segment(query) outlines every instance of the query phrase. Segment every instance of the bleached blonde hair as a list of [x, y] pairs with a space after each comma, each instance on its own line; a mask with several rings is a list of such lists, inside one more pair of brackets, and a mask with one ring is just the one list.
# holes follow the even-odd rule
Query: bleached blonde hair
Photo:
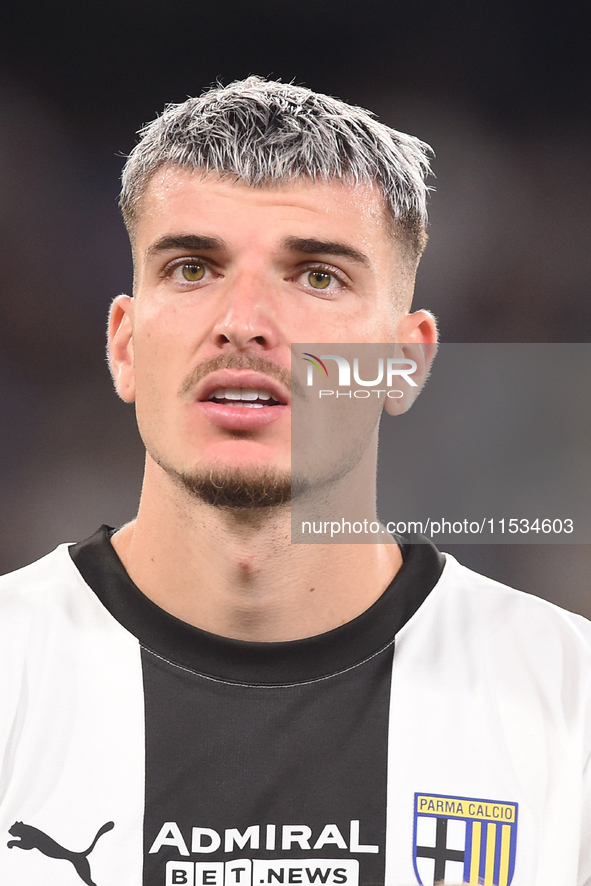
[[154, 173], [163, 166], [173, 166], [231, 178], [254, 187], [272, 186], [302, 178], [321, 181], [339, 180], [347, 183], [376, 185], [384, 199], [387, 215], [418, 258], [426, 244], [427, 202], [430, 147], [416, 138], [397, 131], [377, 121], [371, 112], [302, 87], [251, 76], [224, 86], [215, 86], [198, 97], [167, 106], [161, 115], [141, 129], [139, 142], [131, 152], [123, 169], [120, 202], [126, 226], [132, 237], [145, 190]]

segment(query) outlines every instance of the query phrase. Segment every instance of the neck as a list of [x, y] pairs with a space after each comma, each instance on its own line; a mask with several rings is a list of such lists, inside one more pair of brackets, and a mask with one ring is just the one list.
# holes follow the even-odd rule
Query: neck
[[284, 505], [254, 512], [234, 511], [212, 507], [182, 492], [153, 462], [148, 464], [137, 518], [114, 535], [113, 544], [132, 580], [152, 601], [181, 620], [215, 634], [250, 641], [282, 641], [303, 638], [331, 630], [361, 614], [378, 599], [401, 566], [400, 548], [390, 539], [388, 544], [291, 544], [290, 506]]

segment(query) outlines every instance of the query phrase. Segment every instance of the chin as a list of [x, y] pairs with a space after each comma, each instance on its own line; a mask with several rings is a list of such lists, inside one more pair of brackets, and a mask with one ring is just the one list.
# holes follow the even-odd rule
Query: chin
[[193, 497], [214, 507], [239, 510], [251, 510], [277, 507], [292, 501], [292, 484], [290, 472], [258, 466], [247, 468], [212, 467], [208, 469], [199, 468], [193, 471], [174, 471], [161, 465], [182, 489]]

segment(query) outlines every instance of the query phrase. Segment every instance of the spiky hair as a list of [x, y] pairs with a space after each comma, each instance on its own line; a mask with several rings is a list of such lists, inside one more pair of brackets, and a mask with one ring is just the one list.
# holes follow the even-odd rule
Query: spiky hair
[[338, 180], [352, 184], [375, 184], [383, 196], [387, 212], [396, 229], [401, 231], [417, 256], [421, 254], [426, 241], [427, 203], [430, 146], [416, 138], [397, 131], [377, 121], [371, 112], [302, 87], [251, 76], [224, 87], [217, 86], [180, 104], [169, 104], [161, 115], [140, 130], [140, 140], [130, 154], [123, 170], [120, 203], [128, 231], [133, 232], [144, 192], [153, 175], [160, 167], [171, 166], [215, 174], [258, 187], [272, 186], [302, 178], [318, 181]]

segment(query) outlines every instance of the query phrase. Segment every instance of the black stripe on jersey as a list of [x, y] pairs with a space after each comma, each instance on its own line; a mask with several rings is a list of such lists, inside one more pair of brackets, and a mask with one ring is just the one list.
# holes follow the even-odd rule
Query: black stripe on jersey
[[[315, 871], [314, 859], [358, 860], [362, 885], [384, 883], [388, 723], [393, 645], [351, 670], [314, 682], [276, 686], [246, 686], [209, 680], [142, 652], [146, 718], [146, 786], [144, 832], [144, 885], [163, 884], [166, 862], [183, 858], [175, 847], [164, 846], [150, 853], [165, 821], [177, 823], [193, 862], [223, 862], [245, 858], [277, 861], [276, 877], [281, 877], [281, 862], [302, 858]], [[303, 826], [304, 839], [285, 848], [285, 826]], [[332, 840], [314, 848], [328, 824], [337, 826], [341, 846]], [[358, 822], [359, 844], [377, 846], [377, 852], [356, 851], [351, 822]], [[195, 828], [207, 829], [200, 840], [206, 849], [219, 840], [212, 853], [192, 844]], [[245, 835], [254, 827], [254, 837], [242, 848], [235, 841], [237, 834]], [[273, 840], [268, 840], [268, 825], [273, 826]]]
[[403, 565], [387, 589], [371, 607], [355, 619], [325, 634], [289, 642], [251, 642], [219, 637], [185, 623], [163, 610], [144, 595], [129, 577], [110, 542], [111, 528], [104, 526], [88, 539], [69, 548], [70, 554], [81, 575], [109, 612], [140, 641], [141, 645], [168, 660], [198, 673], [229, 682], [270, 685], [310, 681], [343, 671], [367, 659], [392, 642], [394, 636], [419, 608], [438, 580], [444, 565], [444, 557], [429, 543], [403, 545]]
[[110, 530], [104, 526], [94, 537], [71, 548], [72, 557], [81, 574], [112, 615], [138, 638], [141, 645], [145, 715], [144, 886], [161, 886], [167, 882], [226, 885], [238, 883], [223, 863], [239, 865], [240, 886], [273, 886], [277, 883], [349, 883], [346, 865], [359, 865], [359, 886], [375, 886], [384, 882], [389, 706], [395, 634], [417, 610], [439, 578], [444, 560], [428, 543], [403, 548], [404, 564], [388, 588], [373, 606], [353, 621], [317, 637], [282, 643], [252, 643], [218, 637], [181, 622], [152, 603], [131, 581], [109, 541]]

